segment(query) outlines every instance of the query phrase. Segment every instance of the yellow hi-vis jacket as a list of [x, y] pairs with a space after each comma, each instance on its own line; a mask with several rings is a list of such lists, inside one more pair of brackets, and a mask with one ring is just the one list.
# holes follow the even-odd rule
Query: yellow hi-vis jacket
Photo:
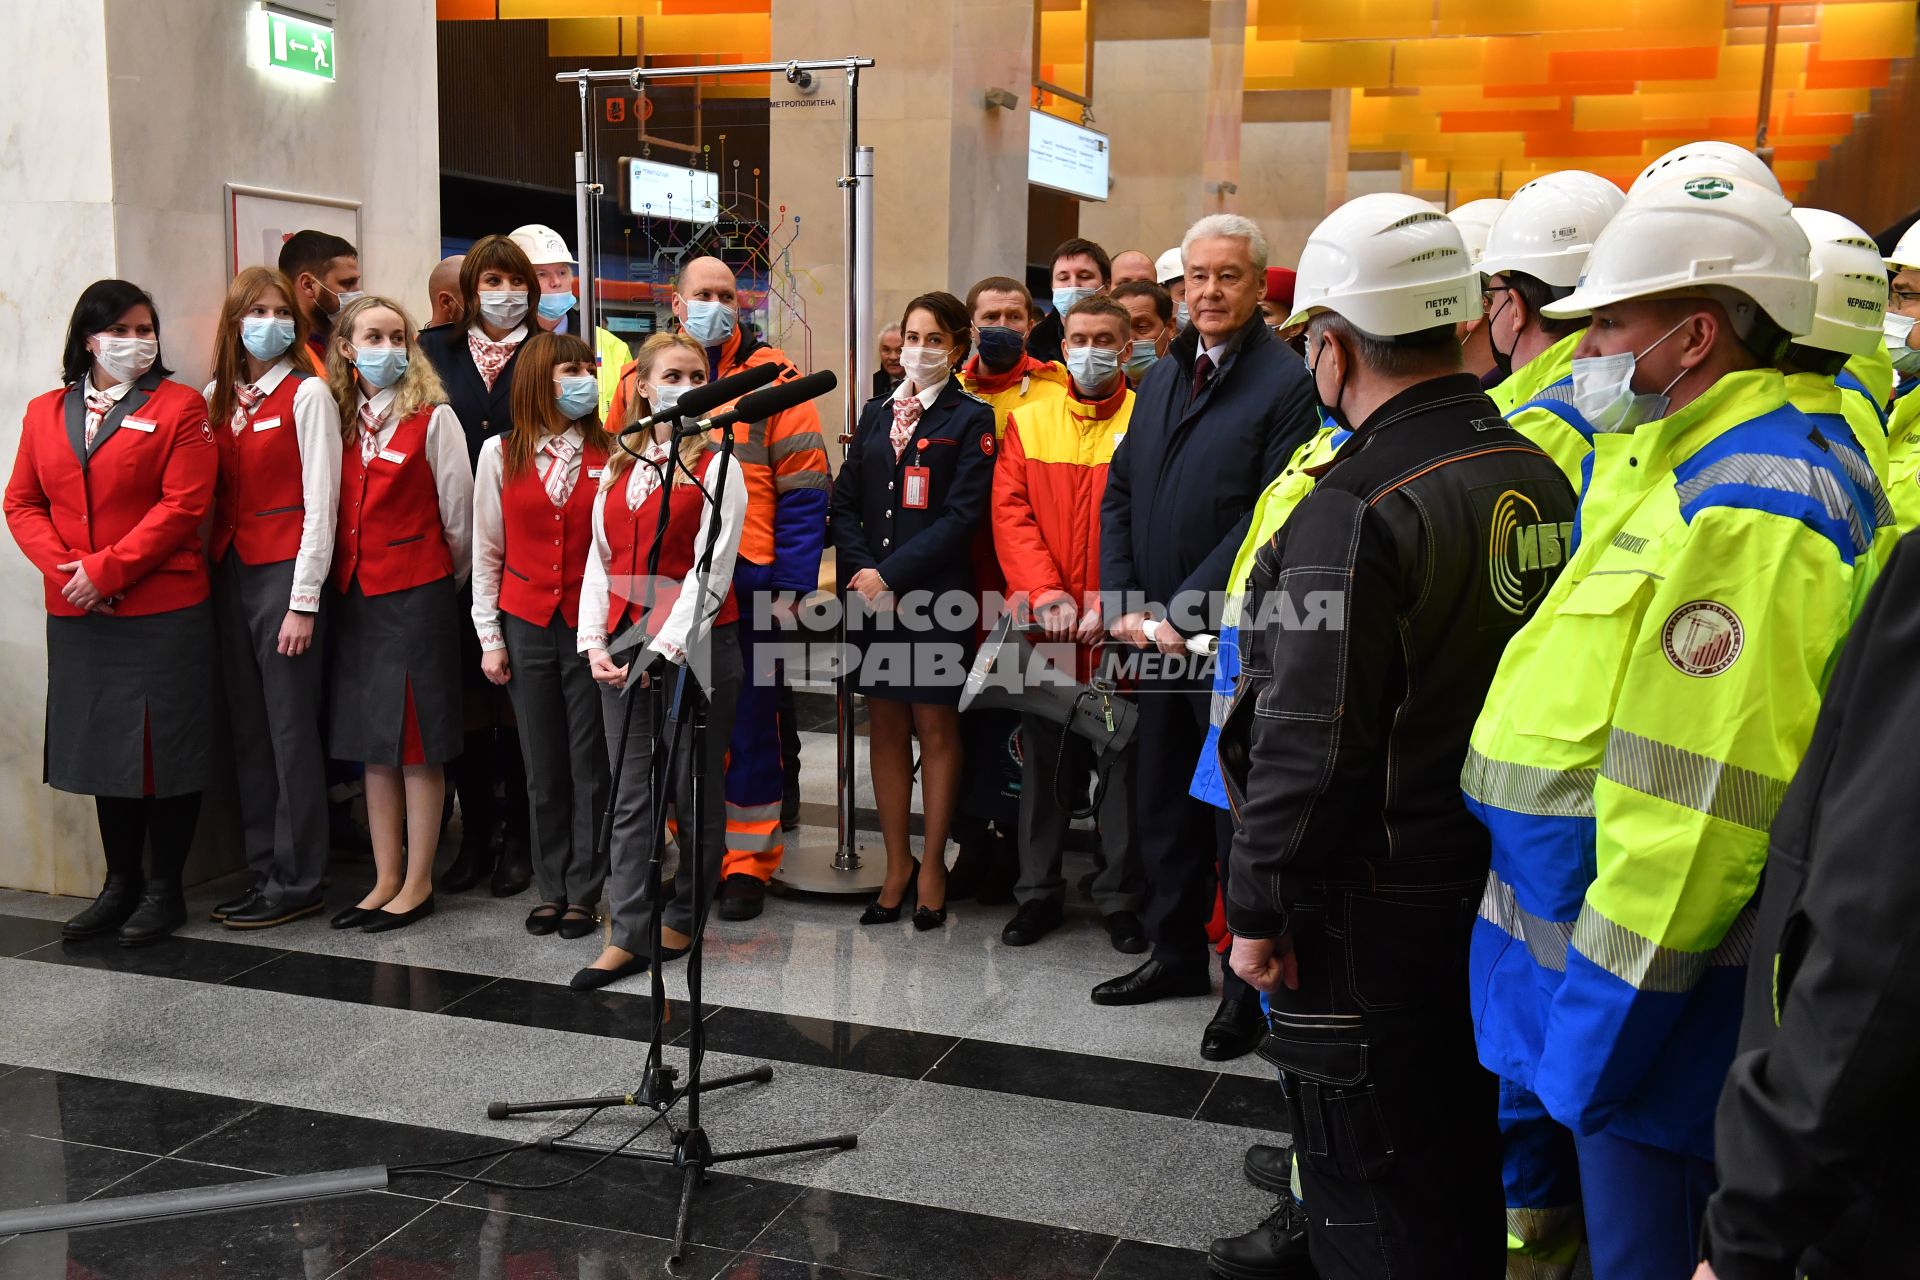
[[1790, 403], [1811, 419], [1848, 473], [1862, 506], [1874, 513], [1874, 545], [1870, 574], [1861, 575], [1861, 599], [1887, 561], [1898, 538], [1895, 518], [1884, 488], [1888, 475], [1887, 439], [1884, 424], [1865, 392], [1856, 383], [1850, 388], [1843, 387], [1835, 378], [1809, 371], [1787, 375], [1786, 382]]
[[1492, 833], [1492, 868], [1472, 944], [1472, 1002], [1482, 1063], [1530, 1089], [1560, 1123], [1710, 1159], [1715, 1101], [1734, 1053], [1752, 925], [1748, 909], [1765, 857], [1769, 825], [1809, 740], [1822, 692], [1859, 596], [1854, 586], [1872, 551], [1872, 523], [1836, 457], [1787, 397], [1781, 373], [1758, 369], [1728, 375], [1676, 413], [1627, 433], [1597, 434], [1568, 564], [1527, 626], [1508, 645], [1473, 736], [1462, 779], [1469, 805]]
[[1894, 402], [1888, 426], [1889, 472], [1887, 491], [1896, 522], [1897, 533], [1903, 535], [1920, 524], [1920, 394], [1908, 394]]
[[1584, 335], [1584, 328], [1563, 337], [1519, 369], [1490, 394], [1505, 415], [1509, 425], [1549, 455], [1567, 477], [1577, 495], [1583, 483], [1582, 466], [1591, 448], [1592, 428], [1572, 406], [1571, 375], [1574, 349]]

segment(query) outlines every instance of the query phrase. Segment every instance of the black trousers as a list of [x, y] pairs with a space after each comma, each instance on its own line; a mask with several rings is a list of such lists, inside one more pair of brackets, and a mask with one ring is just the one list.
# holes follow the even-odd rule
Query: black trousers
[[1499, 1280], [1506, 1274], [1497, 1079], [1478, 1064], [1468, 1003], [1467, 944], [1482, 885], [1464, 882], [1409, 890], [1329, 888], [1321, 901], [1294, 909], [1291, 928], [1301, 988], [1273, 995], [1269, 1037], [1260, 1052], [1279, 1067], [1300, 1174], [1313, 1265], [1324, 1280], [1389, 1277], [1399, 1280]]
[[[1224, 890], [1233, 827], [1231, 814], [1189, 795], [1189, 786], [1207, 734], [1208, 694], [1204, 691], [1170, 685], [1146, 686], [1138, 692], [1139, 717], [1135, 737], [1138, 754], [1136, 782], [1133, 793], [1134, 835], [1146, 886], [1143, 922], [1153, 946], [1153, 959], [1170, 966], [1206, 966], [1209, 949], [1206, 927], [1213, 914], [1216, 884]], [[1247, 985], [1232, 972], [1223, 955], [1220, 964], [1226, 994], [1244, 993]]]

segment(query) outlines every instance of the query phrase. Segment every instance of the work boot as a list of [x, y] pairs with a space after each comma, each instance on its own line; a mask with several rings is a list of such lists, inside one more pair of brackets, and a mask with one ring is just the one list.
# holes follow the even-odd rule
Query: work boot
[[489, 878], [495, 866], [496, 854], [490, 832], [469, 827], [464, 831], [456, 857], [439, 879], [438, 891], [448, 893], [459, 893], [471, 889]]
[[747, 873], [734, 873], [725, 876], [716, 908], [720, 920], [737, 922], [754, 919], [762, 913], [767, 893], [767, 882]]
[[67, 940], [80, 940], [115, 932], [128, 920], [139, 904], [142, 882], [138, 877], [109, 874], [95, 900], [63, 925], [62, 934]]
[[187, 915], [184, 897], [179, 882], [154, 879], [147, 882], [141, 894], [136, 909], [120, 928], [117, 935], [119, 945], [125, 947], [145, 946], [161, 941], [186, 922]]
[[1231, 1280], [1313, 1280], [1316, 1275], [1309, 1256], [1307, 1219], [1289, 1195], [1281, 1198], [1274, 1211], [1257, 1227], [1243, 1235], [1215, 1239], [1209, 1248], [1208, 1263], [1210, 1271]]

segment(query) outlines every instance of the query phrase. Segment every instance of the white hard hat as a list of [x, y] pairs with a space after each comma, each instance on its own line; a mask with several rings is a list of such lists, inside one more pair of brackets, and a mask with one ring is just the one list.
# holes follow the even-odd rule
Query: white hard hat
[[1483, 198], [1467, 202], [1450, 211], [1447, 215], [1459, 229], [1472, 260], [1477, 263], [1482, 256], [1490, 230], [1509, 202], [1499, 198]]
[[1738, 145], [1714, 140], [1704, 140], [1676, 147], [1650, 163], [1635, 180], [1627, 194], [1630, 199], [1645, 187], [1671, 178], [1709, 175], [1740, 177], [1767, 187], [1776, 195], [1783, 195], [1779, 181], [1772, 171], [1758, 155]]
[[1493, 224], [1477, 264], [1484, 276], [1520, 271], [1556, 288], [1569, 289], [1577, 284], [1595, 240], [1627, 199], [1617, 186], [1598, 175], [1575, 169], [1546, 174], [1521, 186]]
[[1892, 254], [1883, 260], [1885, 267], [1894, 273], [1904, 269], [1920, 268], [1920, 220], [1907, 228], [1898, 241]]
[[1472, 320], [1481, 316], [1480, 280], [1457, 224], [1427, 201], [1400, 193], [1370, 193], [1349, 201], [1327, 217], [1311, 232], [1298, 266], [1291, 326], [1327, 310], [1339, 315], [1365, 334], [1386, 338]]
[[1180, 279], [1184, 276], [1184, 264], [1182, 249], [1178, 246], [1164, 251], [1156, 260], [1154, 268], [1156, 282], [1164, 285], [1172, 281]]
[[551, 228], [541, 224], [526, 224], [509, 232], [509, 237], [525, 251], [532, 265], [572, 264], [574, 259], [564, 239]]
[[1883, 320], [1889, 286], [1876, 242], [1851, 220], [1824, 210], [1796, 206], [1790, 213], [1810, 240], [1812, 273], [1816, 296], [1812, 328], [1800, 342], [1819, 350], [1865, 356], [1880, 348], [1883, 342]]
[[1808, 333], [1813, 324], [1815, 287], [1811, 277], [1810, 244], [1783, 197], [1761, 185], [1741, 178], [1705, 174], [1655, 183], [1634, 195], [1601, 233], [1589, 257], [1584, 275], [1574, 293], [1541, 308], [1549, 318], [1574, 318], [1611, 304], [1659, 295], [1727, 291], [1751, 301], [1777, 325], [1794, 336]]

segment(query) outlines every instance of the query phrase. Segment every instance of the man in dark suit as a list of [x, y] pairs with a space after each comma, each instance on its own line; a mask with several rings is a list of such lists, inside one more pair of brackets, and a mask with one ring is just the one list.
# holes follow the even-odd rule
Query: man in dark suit
[[[1102, 506], [1101, 585], [1113, 635], [1140, 650], [1139, 784], [1135, 792], [1135, 831], [1148, 885], [1145, 925], [1154, 949], [1145, 965], [1093, 988], [1094, 1003], [1120, 1005], [1210, 993], [1207, 929], [1232, 832], [1230, 815], [1188, 795], [1188, 781], [1206, 737], [1210, 670], [1178, 669], [1188, 635], [1216, 629], [1226, 579], [1260, 493], [1317, 425], [1313, 394], [1301, 359], [1273, 339], [1260, 312], [1268, 248], [1256, 224], [1241, 216], [1222, 214], [1201, 219], [1185, 236], [1186, 292], [1192, 321], [1143, 379], [1128, 434], [1113, 458]], [[1224, 998], [1202, 1037], [1201, 1054], [1212, 1061], [1250, 1052], [1263, 1032], [1258, 996], [1222, 963]], [[1164, 618], [1150, 640], [1146, 630], [1149, 618]]]
[[872, 392], [874, 397], [891, 396], [905, 377], [900, 357], [903, 343], [900, 327], [896, 324], [885, 327], [878, 336], [878, 366], [874, 372], [872, 380]]

